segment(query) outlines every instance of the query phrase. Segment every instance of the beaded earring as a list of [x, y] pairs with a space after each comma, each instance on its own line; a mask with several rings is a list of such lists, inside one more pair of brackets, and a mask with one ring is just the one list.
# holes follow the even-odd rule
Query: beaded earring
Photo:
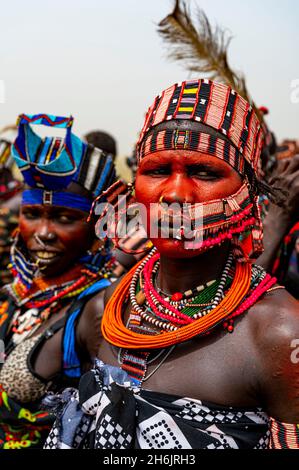
[[10, 268], [15, 280], [14, 282], [18, 282], [21, 289], [24, 291], [28, 290], [31, 287], [35, 273], [38, 268], [37, 264], [31, 262], [24, 243], [20, 236], [20, 231], [18, 227], [15, 232], [10, 254]]
[[[130, 183], [126, 183], [120, 180], [112, 185], [97, 198], [94, 202], [91, 211], [96, 212], [97, 208], [100, 203], [104, 204], [95, 227], [95, 231], [98, 238], [103, 238], [103, 232], [107, 233], [105, 238], [111, 238], [115, 247], [127, 254], [133, 255], [146, 254], [152, 247], [151, 243], [137, 230], [125, 232], [123, 237], [119, 236], [122, 231], [121, 224], [127, 224], [129, 218], [128, 213], [134, 214], [134, 203], [137, 211], [138, 209], [134, 195], [134, 185]], [[134, 236], [137, 240], [133, 247], [129, 247]], [[134, 217], [137, 216], [135, 212]], [[140, 236], [138, 238], [138, 231]]]
[[261, 212], [259, 204], [259, 199], [257, 195], [255, 195], [251, 184], [247, 176], [245, 176], [245, 183], [247, 187], [252, 200], [253, 207], [252, 208], [252, 217], [256, 220], [250, 230], [244, 232], [237, 236], [233, 237], [234, 253], [235, 256], [239, 261], [244, 262], [251, 263], [259, 257], [263, 252], [263, 229], [261, 216]]

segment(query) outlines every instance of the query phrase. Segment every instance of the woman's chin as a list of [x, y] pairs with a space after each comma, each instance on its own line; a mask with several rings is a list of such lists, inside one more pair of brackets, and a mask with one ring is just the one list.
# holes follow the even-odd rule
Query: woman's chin
[[173, 258], [192, 258], [198, 256], [203, 253], [202, 248], [199, 248], [191, 242], [169, 238], [160, 238], [158, 239], [151, 239], [153, 244], [161, 255], [166, 257]]

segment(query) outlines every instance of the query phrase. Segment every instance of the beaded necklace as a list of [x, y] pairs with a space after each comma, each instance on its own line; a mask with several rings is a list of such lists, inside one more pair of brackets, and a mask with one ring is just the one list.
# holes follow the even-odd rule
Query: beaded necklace
[[71, 301], [73, 297], [77, 297], [82, 292], [104, 276], [93, 276], [92, 280], [85, 275], [70, 283], [58, 293], [58, 285], [47, 292], [52, 294], [50, 297], [44, 300], [35, 299], [34, 301], [27, 300], [15, 313], [13, 317], [10, 329], [12, 333], [12, 340], [15, 345], [23, 341], [26, 337], [30, 336], [51, 316], [58, 312]]
[[[216, 281], [212, 281], [209, 285], [198, 287], [187, 292], [186, 299], [184, 294], [174, 294], [171, 301], [168, 297], [164, 297], [154, 287], [154, 274], [156, 274], [159, 264], [158, 254], [153, 250], [135, 272], [130, 288], [130, 299], [133, 311], [138, 314], [141, 318], [149, 323], [166, 330], [173, 331], [177, 330], [180, 325], [184, 325], [204, 316], [217, 307], [224, 296], [224, 288], [228, 281], [229, 272], [232, 266], [233, 257], [230, 254], [218, 286]], [[144, 294], [140, 289], [136, 296], [138, 280], [141, 279], [141, 273], [144, 273]], [[194, 291], [200, 292], [193, 298], [188, 297]], [[152, 278], [147, 274], [152, 266]], [[214, 296], [210, 296], [213, 292]], [[145, 269], [148, 265], [148, 270]], [[216, 293], [215, 286], [217, 287]]]
[[[4, 287], [4, 290], [18, 307], [12, 318], [9, 329], [12, 335], [11, 338], [13, 344], [16, 345], [32, 334], [51, 316], [58, 312], [72, 301], [72, 299], [80, 294], [102, 278], [110, 278], [114, 265], [114, 259], [110, 258], [104, 265], [97, 267], [98, 271], [97, 273], [94, 266], [91, 267], [87, 264], [79, 264], [64, 274], [55, 278], [50, 280], [43, 278], [33, 278], [30, 289], [26, 289], [18, 277], [13, 283]], [[101, 260], [106, 260], [103, 256]]]
[[[129, 291], [132, 308], [127, 325], [128, 329], [135, 333], [139, 333], [156, 336], [160, 335], [164, 331], [179, 331], [180, 318], [175, 318], [170, 314], [171, 310], [167, 309], [171, 319], [161, 312], [161, 307], [154, 310], [150, 309], [153, 304], [145, 294], [146, 276], [144, 282], [142, 276], [147, 266], [152, 266], [152, 286], [155, 282], [154, 280], [160, 264], [154, 249], [138, 267], [133, 276]], [[197, 290], [201, 293], [192, 299], [171, 300], [169, 296], [163, 299], [170, 305], [174, 305], [180, 314], [188, 314], [193, 322], [207, 315], [216, 308], [225, 296], [228, 289], [231, 285], [234, 276], [233, 263], [233, 258], [230, 254], [219, 282], [214, 281], [202, 288], [192, 289]], [[130, 376], [136, 386], [140, 387], [142, 383], [150, 378], [167, 359], [175, 346], [160, 350], [150, 361], [150, 351], [131, 349], [120, 349], [118, 357], [120, 365]], [[273, 285], [277, 281], [266, 274], [262, 268], [254, 266], [251, 271], [251, 282], [243, 303], [233, 314], [227, 316], [222, 326], [231, 334], [234, 329], [234, 319], [253, 305], [269, 286]], [[163, 355], [164, 356], [154, 370], [146, 377], [148, 365]], [[146, 332], [144, 322], [160, 330], [148, 328]], [[208, 303], [204, 304], [203, 299], [207, 299]], [[171, 298], [179, 299], [174, 294]], [[178, 306], [181, 301], [180, 312]], [[187, 291], [188, 295], [192, 291]], [[187, 296], [182, 293], [182, 297]], [[199, 306], [201, 310], [197, 311]], [[151, 299], [153, 298], [150, 292]]]
[[[167, 348], [160, 350], [151, 358], [152, 352], [148, 351], [131, 351], [127, 349], [119, 348], [118, 353], [118, 362], [121, 366], [129, 375], [134, 385], [140, 387], [142, 383], [146, 381], [159, 369], [169, 356], [176, 346], [172, 346], [171, 348]], [[133, 312], [131, 310], [128, 321], [126, 326], [133, 331], [137, 332], [141, 332], [144, 334], [150, 334], [154, 335], [157, 334], [156, 330], [146, 327], [141, 324], [141, 317]], [[162, 356], [162, 359], [150, 374], [146, 376], [148, 366], [160, 358]]]
[[[163, 364], [174, 350], [175, 346], [163, 349], [157, 352], [151, 360], [151, 353], [143, 351], [134, 351], [119, 349], [118, 358], [118, 362], [126, 372], [130, 375], [131, 379], [135, 385], [139, 386], [150, 378]], [[132, 309], [127, 326], [133, 331], [145, 334], [158, 334], [155, 330], [148, 328], [141, 324], [142, 320], [161, 329], [165, 329], [169, 328], [169, 322], [156, 316], [150, 309], [147, 301], [145, 299], [144, 307], [148, 314], [141, 309], [136, 312]], [[200, 286], [182, 295], [187, 297], [186, 302], [183, 297], [181, 301], [181, 307], [178, 306], [179, 301], [169, 301], [176, 305], [176, 308], [183, 308], [184, 313], [190, 310], [188, 306], [188, 302], [201, 302], [204, 297], [209, 300], [216, 299], [216, 295], [220, 297], [220, 293], [224, 280], [224, 276], [222, 276], [221, 281], [217, 283], [217, 281], [212, 281], [203, 286]], [[155, 368], [147, 376], [147, 369], [149, 365], [162, 356], [162, 358]], [[197, 296], [190, 298], [190, 293], [194, 292], [198, 292]], [[159, 260], [153, 270], [155, 274], [159, 265]], [[213, 302], [209, 302], [208, 306], [212, 307]], [[133, 302], [136, 303], [136, 296]], [[175, 294], [173, 297], [178, 298]], [[136, 289], [140, 288], [140, 284]], [[196, 312], [199, 310], [196, 307]], [[226, 274], [226, 270], [223, 272]]]
[[[273, 287], [277, 280], [266, 274], [260, 269], [257, 277], [256, 286], [252, 287], [253, 272], [258, 272], [251, 264], [245, 263], [237, 262], [234, 269], [234, 273], [231, 285], [225, 293], [224, 297], [217, 307], [211, 311], [205, 316], [174, 330], [171, 324], [167, 329], [168, 331], [161, 334], [158, 333], [150, 335], [137, 333], [131, 328], [127, 328], [123, 323], [123, 309], [127, 302], [129, 296], [134, 293], [133, 280], [140, 265], [144, 268], [146, 264], [154, 254], [152, 253], [130, 271], [121, 281], [116, 288], [105, 309], [104, 316], [102, 322], [102, 333], [107, 342], [117, 347], [133, 350], [148, 350], [161, 349], [190, 340], [196, 336], [200, 336], [208, 334], [215, 326], [225, 323], [228, 319], [231, 323], [227, 324], [227, 328], [229, 332], [233, 331], [233, 322], [235, 318], [245, 312], [266, 292]], [[141, 315], [136, 310], [136, 304], [132, 309], [132, 324], [140, 322]], [[140, 294], [144, 296], [145, 292]]]

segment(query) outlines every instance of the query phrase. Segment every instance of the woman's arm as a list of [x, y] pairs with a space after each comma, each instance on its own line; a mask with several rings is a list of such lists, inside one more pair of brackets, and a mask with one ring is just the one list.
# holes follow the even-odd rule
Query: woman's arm
[[268, 295], [263, 303], [263, 307], [259, 306], [259, 317], [258, 326], [254, 332], [256, 347], [258, 351], [257, 360], [257, 365], [259, 372], [259, 379], [261, 399], [268, 414], [271, 418], [272, 447], [280, 448], [281, 442], [279, 435], [282, 431], [289, 433], [288, 442], [293, 442], [293, 446], [299, 449], [299, 322], [299, 303], [286, 292], [277, 291]]
[[104, 301], [105, 291], [101, 291], [87, 303], [81, 315], [76, 328], [76, 342], [78, 346], [83, 371], [88, 370], [97, 354], [102, 337], [101, 330], [101, 321], [104, 310]]
[[95, 295], [86, 305], [82, 313], [76, 328], [76, 340], [80, 350], [80, 354], [84, 370], [90, 367], [94, 358], [96, 357], [102, 340], [101, 323], [105, 306], [113, 293], [119, 281], [119, 279], [104, 290]]

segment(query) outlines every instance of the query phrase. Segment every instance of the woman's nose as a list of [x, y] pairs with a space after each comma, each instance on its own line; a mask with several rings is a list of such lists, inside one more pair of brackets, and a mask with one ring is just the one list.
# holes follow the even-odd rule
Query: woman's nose
[[45, 220], [42, 220], [37, 229], [36, 233], [36, 237], [37, 237], [44, 242], [54, 241], [57, 237], [55, 232], [52, 227], [50, 222], [48, 220], [44, 219]]
[[184, 204], [193, 204], [196, 202], [195, 198], [194, 187], [187, 175], [181, 174], [176, 174], [171, 180], [167, 182], [164, 188], [162, 196], [163, 198], [163, 202], [170, 204], [175, 203]]

